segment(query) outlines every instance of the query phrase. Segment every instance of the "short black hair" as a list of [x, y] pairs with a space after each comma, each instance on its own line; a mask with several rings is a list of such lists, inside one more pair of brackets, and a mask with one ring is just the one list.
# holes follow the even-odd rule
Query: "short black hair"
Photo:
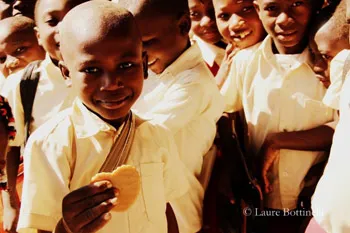
[[317, 32], [323, 25], [327, 24], [330, 26], [330, 30], [334, 38], [344, 39], [348, 40], [349, 34], [349, 27], [346, 21], [346, 1], [344, 0], [334, 0], [331, 4], [320, 11], [319, 15], [315, 18], [311, 32], [311, 35], [314, 36]]
[[156, 14], [174, 16], [179, 18], [183, 15], [185, 14], [189, 14], [189, 11], [188, 0], [119, 0], [118, 4], [126, 8], [136, 15], [141, 13], [152, 14]]

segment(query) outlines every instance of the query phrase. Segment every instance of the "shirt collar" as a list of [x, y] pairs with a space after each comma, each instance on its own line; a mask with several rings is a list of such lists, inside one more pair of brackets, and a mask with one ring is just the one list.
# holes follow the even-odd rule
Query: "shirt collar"
[[104, 121], [99, 117], [88, 109], [82, 102], [78, 97], [74, 102], [72, 108], [72, 119], [74, 126], [76, 132], [77, 138], [85, 138], [93, 136], [101, 132], [110, 132], [115, 133], [117, 130], [111, 125]]
[[[276, 62], [276, 60], [274, 54], [272, 50], [272, 45], [273, 41], [271, 36], [268, 35], [264, 40], [260, 46], [259, 46], [258, 50], [264, 57], [269, 63], [275, 67], [279, 67], [279, 66]], [[304, 64], [306, 64], [308, 55], [308, 50], [309, 49], [305, 48], [298, 58], [297, 61], [291, 69], [292, 70], [293, 70], [299, 67]]]
[[160, 78], [169, 77], [169, 73], [171, 76], [175, 76], [179, 73], [184, 71], [185, 70], [189, 70], [198, 65], [198, 63], [202, 62], [203, 61], [202, 57], [201, 52], [197, 44], [198, 43], [194, 43], [185, 51], [171, 64], [161, 73], [162, 74], [156, 75]]
[[194, 42], [197, 42], [199, 48], [200, 48], [202, 55], [203, 58], [207, 64], [211, 67], [213, 66], [215, 61], [216, 61], [221, 55], [223, 59], [224, 52], [225, 50], [218, 47], [212, 44], [210, 44], [204, 41], [200, 38], [194, 35], [193, 38]]
[[41, 66], [47, 73], [48, 77], [50, 77], [52, 79], [59, 79], [63, 81], [65, 81], [60, 70], [52, 61], [48, 53], [47, 52], [45, 58], [42, 62]]

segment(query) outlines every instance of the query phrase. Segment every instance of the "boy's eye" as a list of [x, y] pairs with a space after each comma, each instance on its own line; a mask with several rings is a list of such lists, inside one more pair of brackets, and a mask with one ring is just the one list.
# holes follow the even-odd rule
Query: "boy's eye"
[[101, 71], [99, 70], [101, 69], [94, 67], [87, 67], [89, 68], [85, 68], [83, 71], [88, 74], [95, 74]]
[[134, 64], [130, 62], [126, 62], [119, 65], [120, 70], [121, 69], [127, 69], [132, 67], [133, 65]]
[[219, 19], [224, 20], [225, 20], [225, 21], [229, 19], [230, 15], [227, 13], [220, 13], [218, 16]]
[[0, 57], [0, 64], [1, 64], [5, 63], [6, 59], [6, 57]]
[[298, 2], [294, 2], [292, 5], [293, 7], [297, 7], [303, 5], [303, 2], [301, 1], [296, 1]]
[[198, 18], [200, 15], [201, 14], [197, 11], [190, 11], [190, 14], [191, 18]]
[[15, 0], [3, 0], [3, 2], [7, 4], [11, 4], [14, 3]]
[[323, 59], [324, 59], [328, 61], [332, 59], [332, 57], [326, 54], [322, 54]]
[[45, 22], [50, 26], [53, 27], [57, 25], [59, 22], [57, 19], [53, 18], [49, 19]]
[[273, 6], [268, 6], [264, 9], [267, 11], [274, 11], [278, 8], [277, 7], [272, 5]]
[[146, 47], [147, 47], [155, 43], [156, 40], [154, 39], [149, 39], [151, 40], [143, 41], [143, 46]]
[[254, 8], [253, 6], [248, 6], [250, 7], [244, 7], [242, 10], [242, 12], [247, 13], [251, 12]]
[[27, 48], [25, 47], [20, 47], [15, 50], [15, 54], [17, 54], [17, 55], [22, 53], [26, 51]]

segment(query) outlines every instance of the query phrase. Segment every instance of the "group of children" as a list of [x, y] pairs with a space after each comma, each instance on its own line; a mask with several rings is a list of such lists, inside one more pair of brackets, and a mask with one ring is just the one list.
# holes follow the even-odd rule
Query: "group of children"
[[[229, 119], [223, 127], [231, 136], [238, 136], [232, 120], [232, 113], [240, 112], [244, 119], [242, 126], [246, 131], [243, 151], [253, 157], [254, 163], [252, 170], [261, 182], [264, 210], [279, 214], [267, 217], [253, 227], [256, 233], [293, 232], [350, 232], [350, 224], [347, 212], [347, 192], [341, 193], [347, 173], [346, 145], [349, 103], [346, 78], [350, 65], [349, 29], [346, 21], [350, 14], [350, 0], [325, 1], [317, 0], [117, 0], [13, 0], [0, 2], [0, 111], [0, 175], [3, 210], [3, 229], [8, 232], [141, 232], [178, 232], [183, 233], [206, 232], [230, 232], [222, 226], [203, 227], [203, 202], [215, 159], [223, 155], [220, 146], [214, 144], [214, 140], [224, 136], [217, 133], [217, 123], [221, 117]], [[116, 212], [111, 209], [118, 204], [119, 190], [107, 180], [91, 183], [92, 177], [106, 168], [125, 157], [127, 164], [134, 166], [140, 174], [141, 190], [134, 204], [126, 212]], [[307, 227], [302, 227], [310, 220], [302, 216], [298, 218], [280, 217], [281, 213], [298, 210], [312, 197], [312, 208], [316, 214]], [[22, 154], [24, 166], [23, 190], [20, 199], [17, 193], [19, 170]], [[237, 156], [233, 153], [223, 156]]]

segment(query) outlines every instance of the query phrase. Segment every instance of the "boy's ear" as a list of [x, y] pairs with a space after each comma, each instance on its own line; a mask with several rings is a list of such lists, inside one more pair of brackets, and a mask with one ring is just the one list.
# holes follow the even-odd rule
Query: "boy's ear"
[[254, 3], [253, 4], [255, 9], [258, 14], [259, 14], [260, 10], [260, 8], [258, 2], [256, 0], [252, 2]]
[[179, 20], [178, 23], [181, 35], [186, 36], [187, 36], [190, 30], [191, 26], [191, 20], [189, 14], [183, 14]]
[[40, 34], [37, 27], [35, 25], [34, 29], [37, 40], [39, 45], [42, 46], [42, 44], [40, 38]]
[[148, 77], [148, 56], [146, 51], [144, 51], [143, 53], [142, 51], [143, 65], [143, 71], [144, 79], [147, 79]]
[[68, 69], [64, 63], [63, 61], [59, 61], [59, 64], [58, 65], [62, 75], [65, 80], [65, 81], [67, 85], [67, 86], [71, 86], [71, 79], [70, 74]]

